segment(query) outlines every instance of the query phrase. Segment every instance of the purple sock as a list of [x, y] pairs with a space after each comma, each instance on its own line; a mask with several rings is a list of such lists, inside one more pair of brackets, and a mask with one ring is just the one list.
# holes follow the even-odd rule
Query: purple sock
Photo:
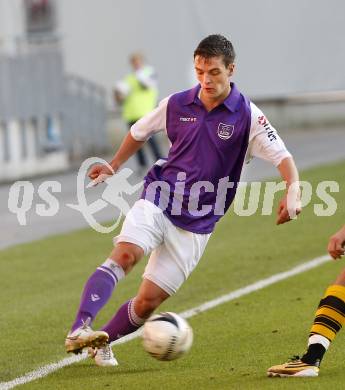
[[135, 331], [142, 326], [145, 320], [137, 316], [134, 310], [133, 298], [122, 305], [113, 318], [101, 329], [109, 334], [109, 343]]
[[109, 299], [116, 285], [125, 275], [123, 269], [111, 259], [107, 259], [91, 276], [88, 280], [84, 288], [76, 318], [72, 326], [71, 331], [73, 331], [85, 323], [91, 324], [97, 314]]

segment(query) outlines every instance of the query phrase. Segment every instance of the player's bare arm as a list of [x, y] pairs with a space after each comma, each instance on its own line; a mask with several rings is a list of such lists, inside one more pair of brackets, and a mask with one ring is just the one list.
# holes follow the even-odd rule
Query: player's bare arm
[[88, 175], [93, 181], [101, 175], [111, 175], [118, 170], [121, 165], [125, 162], [142, 147], [145, 142], [143, 141], [136, 141], [130, 133], [128, 133], [117, 152], [116, 153], [110, 163], [110, 165], [113, 169], [113, 171], [107, 166], [102, 164], [98, 164], [93, 166], [90, 170]]
[[[94, 165], [89, 171], [88, 176], [93, 180], [100, 177], [100, 175], [104, 175], [104, 179], [109, 175], [111, 175], [119, 169], [121, 165], [125, 162], [140, 149], [141, 149], [147, 140], [153, 135], [165, 129], [166, 115], [166, 110], [169, 96], [161, 101], [159, 105], [152, 111], [140, 119], [132, 126], [130, 131], [125, 138], [110, 163], [111, 168], [108, 166], [100, 164]], [[104, 181], [102, 179], [98, 182]]]
[[345, 253], [345, 224], [340, 230], [330, 237], [328, 245], [328, 251], [330, 255], [331, 255], [333, 259], [340, 259]]
[[286, 192], [284, 196], [279, 203], [277, 221], [277, 225], [285, 223], [290, 221], [292, 216], [298, 215], [301, 211], [300, 195], [299, 184], [299, 177], [298, 172], [296, 166], [292, 157], [288, 157], [283, 159], [279, 165], [278, 168], [282, 178], [286, 183]]

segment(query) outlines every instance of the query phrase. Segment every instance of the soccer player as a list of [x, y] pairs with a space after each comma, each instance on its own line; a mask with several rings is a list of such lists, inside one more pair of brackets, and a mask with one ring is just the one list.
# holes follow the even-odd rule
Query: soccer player
[[[300, 213], [297, 191], [292, 191], [292, 201], [288, 200], [288, 190], [298, 185], [299, 177], [294, 161], [278, 134], [258, 108], [244, 96], [230, 79], [235, 69], [235, 55], [232, 43], [222, 35], [210, 35], [200, 42], [194, 53], [194, 67], [199, 84], [191, 89], [174, 94], [162, 100], [158, 107], [135, 123], [110, 163], [115, 172], [154, 134], [164, 128], [171, 144], [167, 159], [157, 161], [145, 178], [144, 189], [141, 199], [136, 202], [126, 217], [120, 235], [114, 239], [115, 245], [110, 255], [88, 280], [84, 288], [77, 316], [65, 343], [67, 352], [79, 353], [83, 347], [93, 347], [92, 355], [98, 365], [104, 366], [117, 364], [109, 343], [137, 330], [162, 302], [177, 291], [199, 262], [216, 223], [231, 205], [235, 195], [245, 157], [258, 157], [269, 161], [277, 167], [283, 179], [287, 183], [286, 192], [279, 204], [277, 225], [290, 221], [290, 216]], [[107, 302], [118, 283], [146, 253], [150, 255], [137, 295], [123, 304], [111, 320], [100, 331], [93, 331], [90, 326], [99, 311]], [[112, 173], [108, 167], [100, 164], [92, 167], [88, 176], [93, 180]]]
[[[321, 361], [330, 344], [342, 327], [345, 322], [345, 269], [343, 269], [336, 279], [334, 283], [329, 286], [320, 302], [316, 312], [314, 321], [310, 331], [307, 351], [302, 357], [296, 356], [286, 363], [269, 368], [267, 374], [272, 377], [314, 377], [318, 376]], [[345, 254], [345, 224], [340, 230], [330, 237], [328, 245], [328, 251], [333, 259], [339, 259]]]

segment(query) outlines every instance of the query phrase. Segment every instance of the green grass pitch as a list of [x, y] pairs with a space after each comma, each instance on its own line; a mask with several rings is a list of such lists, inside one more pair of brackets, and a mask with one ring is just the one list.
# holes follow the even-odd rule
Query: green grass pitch
[[[325, 289], [343, 266], [343, 261], [330, 262], [319, 267], [193, 317], [189, 321], [194, 331], [194, 343], [190, 353], [181, 359], [173, 362], [157, 362], [144, 352], [139, 339], [117, 346], [114, 351], [121, 366], [114, 368], [99, 368], [88, 359], [64, 368], [46, 377], [24, 385], [25, 389], [162, 389], [304, 389], [343, 388], [344, 364], [344, 335], [340, 333], [325, 358], [318, 378], [296, 379], [266, 378], [266, 368], [282, 362], [291, 355], [303, 352], [315, 309]], [[8, 381], [46, 364], [58, 361], [67, 356], [64, 352], [64, 338], [74, 317], [83, 285], [87, 278], [107, 256], [111, 249], [111, 235], [102, 235], [88, 229], [19, 246], [0, 252], [1, 297], [0, 326], [1, 343], [0, 356], [0, 382]], [[279, 272], [288, 270], [300, 263], [325, 254], [329, 235], [345, 223], [344, 189], [345, 185], [345, 162], [304, 171], [300, 179], [310, 181], [314, 186], [321, 180], [336, 180], [340, 186], [340, 192], [332, 194], [339, 205], [333, 217], [316, 217], [313, 211], [313, 203], [323, 203], [315, 197], [298, 220], [279, 227], [275, 226], [275, 216], [261, 216], [259, 212], [250, 217], [239, 217], [230, 212], [220, 222], [198, 267], [178, 293], [164, 304], [160, 309], [179, 312]], [[114, 312], [121, 303], [135, 294], [145, 265], [144, 260], [118, 287], [111, 300], [98, 317], [94, 327], [102, 325]]]

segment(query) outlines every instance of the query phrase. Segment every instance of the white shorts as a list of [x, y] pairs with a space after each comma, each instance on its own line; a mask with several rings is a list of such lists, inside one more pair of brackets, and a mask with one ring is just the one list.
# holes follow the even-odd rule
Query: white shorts
[[198, 234], [181, 229], [172, 224], [159, 208], [152, 203], [143, 199], [141, 199], [136, 202], [127, 215], [122, 227], [121, 234], [114, 238], [114, 244], [121, 242], [129, 242], [137, 245], [141, 247], [146, 255], [151, 254], [144, 272], [143, 277], [151, 281], [160, 287], [170, 295], [173, 295], [188, 277], [199, 262], [211, 234]]

